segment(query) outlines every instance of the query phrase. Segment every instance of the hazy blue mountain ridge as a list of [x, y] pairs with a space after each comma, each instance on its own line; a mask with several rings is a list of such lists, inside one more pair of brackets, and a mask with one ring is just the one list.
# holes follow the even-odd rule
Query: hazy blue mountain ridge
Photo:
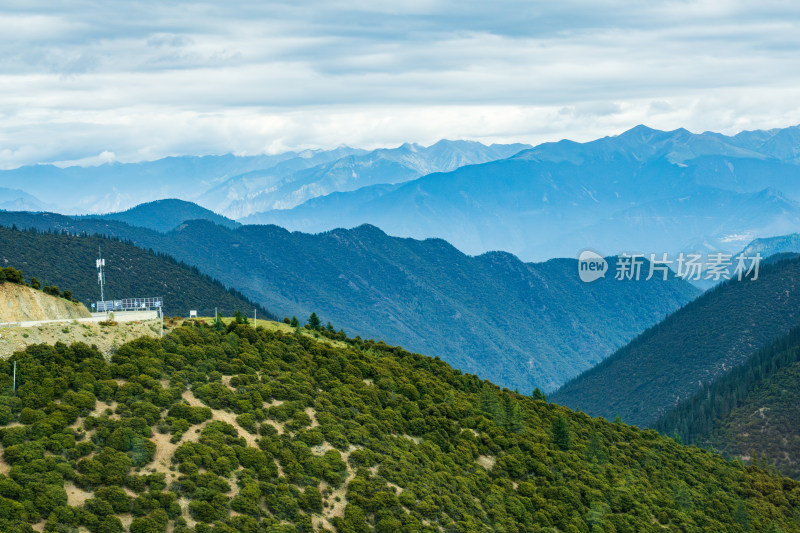
[[[351, 190], [368, 184], [390, 184], [409, 180], [434, 171], [451, 170], [459, 166], [508, 157], [530, 146], [521, 144], [487, 146], [477, 142], [442, 140], [428, 147], [407, 143], [397, 148], [368, 151], [343, 146], [330, 150], [309, 150], [271, 155], [245, 156], [181, 156], [137, 163], [109, 163], [91, 167], [70, 166], [66, 167], [45, 164], [0, 171], [0, 185], [23, 190], [38, 197], [48, 208], [69, 214], [105, 213], [125, 210], [141, 203], [168, 198], [177, 198], [195, 202], [218, 213], [232, 217], [245, 216], [258, 209], [293, 206], [320, 195], [343, 190]], [[24, 208], [38, 205], [27, 203], [18, 205]]]
[[272, 223], [297, 231], [315, 232], [370, 223], [396, 235], [418, 238], [441, 237], [467, 253], [476, 254], [495, 249], [507, 250], [527, 260], [541, 260], [553, 257], [574, 257], [587, 246], [609, 254], [627, 251], [657, 253], [737, 251], [754, 238], [792, 232], [800, 220], [800, 170], [789, 149], [777, 150], [774, 146], [790, 143], [795, 131], [747, 132], [735, 138], [710, 133], [694, 134], [682, 129], [666, 132], [638, 126], [622, 134], [585, 143], [566, 141], [547, 143], [519, 152], [511, 158], [461, 167], [451, 172], [430, 174], [390, 190], [367, 189], [315, 199], [313, 203], [289, 209], [267, 211], [240, 219], [245, 223]]
[[476, 142], [442, 140], [428, 147], [407, 143], [392, 149], [379, 149], [366, 153], [358, 153], [349, 155], [298, 171], [286, 176], [280, 181], [269, 185], [260, 191], [256, 190], [220, 208], [221, 212], [235, 218], [241, 218], [254, 212], [273, 209], [289, 209], [311, 199], [331, 193], [351, 191], [365, 186], [402, 183], [433, 172], [448, 171], [467, 165], [506, 158], [530, 146], [521, 144], [487, 146]]
[[89, 215], [84, 218], [99, 218], [124, 222], [132, 226], [147, 228], [164, 233], [174, 229], [187, 220], [206, 220], [230, 228], [237, 228], [240, 224], [193, 203], [175, 199], [165, 199], [141, 204], [125, 211], [100, 215]]

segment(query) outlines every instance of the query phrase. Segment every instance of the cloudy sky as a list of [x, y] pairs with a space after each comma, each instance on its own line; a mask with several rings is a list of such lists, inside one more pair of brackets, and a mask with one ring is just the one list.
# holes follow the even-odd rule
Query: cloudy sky
[[462, 138], [493, 142], [537, 142], [569, 138], [581, 141], [618, 133], [642, 122], [656, 128], [730, 132], [800, 124], [800, 4], [780, 1], [632, 2], [614, 1], [570, 2], [411, 0], [395, 3], [357, 0], [318, 2], [131, 2], [3, 0], [0, 13], [0, 169], [39, 162], [138, 161], [179, 154], [237, 153], [246, 154], [346, 145], [369, 148], [413, 141], [428, 144], [442, 138]]

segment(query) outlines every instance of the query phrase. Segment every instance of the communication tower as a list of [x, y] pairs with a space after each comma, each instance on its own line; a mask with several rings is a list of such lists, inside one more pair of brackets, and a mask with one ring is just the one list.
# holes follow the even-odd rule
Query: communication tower
[[102, 257], [101, 249], [98, 246], [98, 252], [99, 256], [96, 260], [96, 266], [98, 273], [98, 283], [100, 286], [101, 298], [100, 302], [105, 302], [104, 295], [104, 289], [105, 277], [104, 273], [105, 261]]

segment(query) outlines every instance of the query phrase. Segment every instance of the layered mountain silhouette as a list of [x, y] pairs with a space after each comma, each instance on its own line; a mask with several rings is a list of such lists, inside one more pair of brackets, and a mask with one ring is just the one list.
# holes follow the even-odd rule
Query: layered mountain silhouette
[[566, 141], [539, 145], [507, 159], [463, 167], [451, 172], [431, 174], [395, 187], [377, 186], [320, 197], [291, 209], [275, 209], [243, 218], [244, 223], [273, 223], [292, 230], [314, 232], [371, 223], [397, 235], [419, 238], [442, 237], [469, 254], [495, 249], [508, 250], [527, 260], [574, 256], [588, 246], [610, 254], [631, 251], [648, 253], [738, 251], [754, 238], [793, 232], [800, 224], [800, 167], [791, 146], [799, 128], [761, 132], [747, 132], [731, 137], [712, 133], [694, 134], [682, 129], [666, 132], [639, 126], [620, 135], [585, 143]]
[[[639, 125], [619, 135], [582, 143], [567, 140], [530, 147], [518, 144], [488, 146], [469, 141], [441, 141], [428, 147], [408, 143], [396, 148], [368, 151], [344, 147], [326, 151], [291, 152], [270, 156], [238, 157], [233, 156], [177, 157], [144, 163], [62, 168], [42, 165], [0, 172], [0, 184], [32, 193], [43, 202], [62, 206], [61, 212], [117, 212], [142, 202], [166, 198], [186, 199], [242, 223], [275, 224], [293, 231], [313, 233], [372, 224], [394, 235], [416, 238], [443, 238], [465, 253], [475, 255], [500, 248], [529, 261], [574, 256], [587, 246], [609, 255], [620, 253], [737, 252], [753, 239], [792, 233], [800, 226], [800, 186], [799, 127], [725, 135], [711, 132], [696, 134], [683, 129], [665, 132]], [[22, 210], [36, 205], [20, 203]]]
[[35, 165], [0, 172], [0, 185], [21, 189], [40, 196], [42, 201], [49, 203], [48, 209], [64, 213], [103, 213], [121, 211], [141, 203], [167, 198], [190, 200], [231, 218], [243, 217], [259, 210], [292, 207], [314, 197], [338, 191], [350, 191], [366, 185], [400, 183], [434, 172], [453, 170], [461, 166], [506, 158], [531, 147], [525, 144], [493, 145], [487, 146], [477, 142], [442, 140], [428, 147], [408, 143], [396, 148], [369, 151], [347, 147], [255, 156], [184, 156], [139, 163], [109, 163], [94, 167], [59, 167], [52, 165]]
[[[506, 158], [529, 147], [523, 144], [495, 145], [486, 146], [480, 143], [467, 141], [448, 141], [442, 140], [428, 147], [407, 143], [395, 149], [380, 149], [365, 153], [357, 153], [288, 174], [276, 173], [277, 168], [264, 172], [257, 172], [235, 177], [221, 184], [201, 197], [197, 201], [231, 217], [237, 218], [268, 209], [290, 209], [310, 199], [336, 192], [350, 191], [371, 185], [402, 183], [434, 172], [449, 171], [467, 165]], [[227, 199], [221, 202], [215, 201], [214, 197], [224, 191]], [[249, 186], [243, 187], [245, 181]]]
[[599, 364], [568, 382], [552, 395], [552, 401], [592, 414], [612, 419], [620, 415], [625, 422], [641, 426], [648, 426], [677, 405], [732, 369], [745, 362], [753, 353], [769, 344], [777, 337], [785, 334], [800, 321], [800, 259], [793, 258], [762, 266], [757, 280], [747, 279], [727, 282], [709, 291], [645, 332]]
[[587, 285], [579, 279], [576, 259], [559, 259], [537, 264], [524, 263], [510, 253], [494, 252], [471, 258], [441, 239], [417, 240], [391, 237], [372, 225], [314, 235], [290, 232], [275, 226], [241, 226], [233, 230], [206, 220], [189, 220], [166, 233], [99, 218], [73, 218], [52, 214], [0, 213], [0, 225], [83, 234], [98, 233], [130, 241], [140, 247], [166, 253], [199, 269], [277, 313], [304, 319], [313, 312], [353, 335], [377, 338], [438, 356], [461, 369], [490, 378], [506, 386], [529, 392], [536, 386], [548, 391], [593, 365], [639, 333], [696, 296], [699, 291], [683, 280], [615, 281], [611, 275]]
[[55, 206], [46, 204], [31, 194], [18, 189], [0, 187], [0, 209], [8, 211], [39, 211], [52, 210]]
[[165, 199], [141, 204], [125, 211], [100, 215], [88, 215], [87, 218], [98, 218], [123, 222], [135, 226], [152, 229], [163, 233], [171, 230], [188, 220], [206, 220], [230, 228], [234, 228], [240, 225], [236, 222], [190, 202], [176, 199]]

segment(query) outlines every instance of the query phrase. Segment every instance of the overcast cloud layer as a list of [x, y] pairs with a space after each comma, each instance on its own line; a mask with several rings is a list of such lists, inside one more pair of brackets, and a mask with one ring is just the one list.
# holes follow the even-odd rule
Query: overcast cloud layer
[[429, 144], [441, 138], [462, 138], [493, 142], [537, 142], [567, 138], [583, 140], [620, 132], [641, 122], [658, 128], [733, 133], [746, 129], [781, 127], [800, 123], [800, 3], [751, 1], [699, 2], [548, 2], [537, 6], [528, 1], [466, 3], [446, 0], [413, 0], [390, 6], [372, 1], [278, 3], [261, 1], [209, 4], [189, 2], [4, 1], [0, 8], [0, 168], [50, 161], [96, 163], [110, 160], [135, 161], [179, 154], [235, 153], [244, 154], [347, 145], [369, 148], [413, 141]]

